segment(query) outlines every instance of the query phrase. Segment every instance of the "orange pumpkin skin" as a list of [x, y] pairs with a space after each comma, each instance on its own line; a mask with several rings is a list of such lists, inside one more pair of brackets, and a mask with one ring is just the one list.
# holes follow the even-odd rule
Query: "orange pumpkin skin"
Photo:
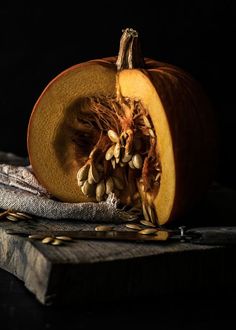
[[[216, 149], [215, 128], [213, 114], [209, 102], [201, 88], [195, 80], [182, 70], [174, 66], [149, 59], [145, 59], [145, 69], [140, 69], [150, 80], [154, 86], [163, 106], [167, 118], [172, 140], [174, 157], [175, 176], [176, 180], [175, 185], [175, 193], [173, 205], [167, 218], [162, 223], [166, 223], [181, 216], [189, 208], [196, 203], [206, 190], [213, 177], [216, 159]], [[56, 77], [46, 88], [35, 105], [30, 119], [27, 139], [28, 143], [29, 158], [36, 175], [41, 183], [47, 188], [47, 183], [37, 171], [37, 166], [33, 157], [31, 157], [31, 128], [34, 117], [34, 112], [45, 92], [57, 81], [64, 75], [79, 68], [97, 64], [116, 71], [116, 56], [107, 58], [89, 61], [81, 64], [76, 65], [66, 70]]]

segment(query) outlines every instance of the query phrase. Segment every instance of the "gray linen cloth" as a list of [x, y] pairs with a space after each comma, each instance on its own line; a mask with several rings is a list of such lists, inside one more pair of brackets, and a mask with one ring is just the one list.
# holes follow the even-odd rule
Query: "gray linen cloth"
[[19, 157], [11, 153], [0, 152], [0, 208], [5, 209], [11, 209], [15, 211], [23, 212], [40, 217], [52, 219], [76, 219], [89, 222], [118, 222], [136, 217], [133, 214], [118, 208], [118, 201], [114, 194], [110, 194], [105, 202], [95, 203], [90, 202], [86, 203], [67, 203], [56, 200], [50, 195], [44, 187], [40, 185], [33, 173], [32, 169], [28, 162], [28, 159]]

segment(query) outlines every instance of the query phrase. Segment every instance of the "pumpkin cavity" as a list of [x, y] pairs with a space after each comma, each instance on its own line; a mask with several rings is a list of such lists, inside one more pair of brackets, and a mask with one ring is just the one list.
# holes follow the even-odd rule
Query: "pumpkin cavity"
[[[86, 195], [92, 197], [96, 197], [97, 201], [104, 200], [111, 191], [118, 197], [123, 189], [129, 195], [128, 200], [130, 204], [142, 206], [143, 202], [148, 209], [158, 193], [161, 179], [161, 168], [160, 159], [158, 151], [157, 139], [152, 122], [147, 110], [140, 100], [120, 97], [92, 97], [88, 98], [84, 98], [77, 104], [75, 130], [72, 140], [75, 144], [76, 150], [76, 157], [80, 166], [77, 174], [78, 188]], [[86, 159], [81, 167], [81, 158]], [[148, 216], [148, 221], [153, 221], [152, 217]], [[139, 193], [141, 188], [142, 194]]]

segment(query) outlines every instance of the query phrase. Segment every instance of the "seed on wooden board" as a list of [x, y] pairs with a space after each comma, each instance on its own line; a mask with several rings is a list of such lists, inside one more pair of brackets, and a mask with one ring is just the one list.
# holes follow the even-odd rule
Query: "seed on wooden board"
[[155, 138], [155, 134], [153, 130], [151, 129], [149, 129], [149, 135], [154, 138]]
[[142, 158], [140, 154], [136, 154], [132, 157], [132, 161], [135, 168], [140, 169], [142, 168], [143, 162]]
[[17, 215], [22, 216], [23, 219], [23, 217], [27, 219], [33, 219], [31, 218], [33, 217], [28, 214], [20, 212], [16, 212]]
[[105, 193], [106, 189], [105, 185], [104, 180], [102, 180], [97, 184], [96, 189], [96, 198], [99, 202]]
[[120, 143], [116, 143], [115, 145], [114, 152], [114, 156], [115, 158], [119, 158], [120, 156], [121, 146], [120, 148]]
[[99, 180], [99, 175], [97, 170], [94, 164], [92, 163], [91, 163], [88, 174], [88, 180], [89, 184], [97, 183]]
[[16, 217], [12, 215], [7, 215], [6, 218], [11, 221], [15, 221], [13, 222], [19, 221], [19, 218]]
[[106, 194], [108, 194], [112, 192], [114, 188], [114, 183], [112, 177], [109, 177], [106, 181], [105, 186], [106, 184]]
[[153, 207], [152, 208], [149, 204], [147, 207], [147, 212], [148, 210], [149, 217], [152, 223], [155, 224], [156, 222], [156, 215], [154, 210]]
[[132, 169], [135, 169], [135, 167], [132, 160], [130, 160], [128, 164], [130, 165], [128, 166]]
[[127, 228], [135, 230], [141, 230], [142, 228], [137, 224], [131, 223], [129, 223], [125, 225]]
[[55, 246], [62, 245], [63, 243], [63, 241], [58, 239], [54, 239], [51, 244]]
[[147, 117], [144, 115], [143, 114], [143, 119], [145, 126], [151, 129], [151, 124]]
[[157, 233], [158, 230], [153, 228], [145, 228], [147, 229], [143, 229], [139, 231], [139, 234], [145, 235], [149, 235]]
[[24, 220], [28, 219], [23, 216], [13, 212], [9, 212], [8, 215], [8, 216], [12, 216], [18, 219], [19, 220]]
[[115, 187], [119, 190], [123, 190], [124, 189], [124, 185], [121, 178], [113, 176], [112, 177]]
[[81, 167], [77, 173], [77, 180], [80, 181], [87, 180], [89, 168], [90, 166], [87, 162], [85, 165]]
[[112, 145], [112, 146], [107, 149], [109, 150], [107, 150], [105, 155], [105, 159], [108, 161], [114, 156], [114, 152], [115, 144]]
[[144, 225], [144, 226], [151, 227], [156, 227], [152, 222], [145, 220], [140, 220], [140, 223]]
[[119, 142], [119, 137], [116, 132], [112, 130], [108, 130], [107, 135], [108, 133], [108, 136], [112, 142], [115, 142], [113, 143]]
[[158, 230], [156, 234], [156, 236], [159, 238], [157, 239], [163, 241], [167, 240], [170, 235], [168, 231], [162, 230]]
[[43, 244], [48, 244], [54, 241], [54, 238], [52, 237], [45, 237], [42, 241]]
[[46, 236], [40, 235], [35, 234], [33, 235], [29, 235], [28, 238], [35, 240], [41, 240]]
[[112, 226], [100, 225], [95, 227], [95, 231], [112, 231], [113, 229], [113, 227]]
[[72, 241], [73, 239], [71, 237], [65, 236], [56, 236], [56, 239], [64, 241]]

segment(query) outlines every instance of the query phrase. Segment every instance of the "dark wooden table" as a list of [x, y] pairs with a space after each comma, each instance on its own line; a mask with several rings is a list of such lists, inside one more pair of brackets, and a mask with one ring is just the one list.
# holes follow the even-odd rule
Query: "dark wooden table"
[[[85, 299], [72, 299], [72, 304], [65, 306], [60, 305], [44, 306], [37, 301], [34, 295], [25, 288], [23, 282], [4, 270], [0, 270], [0, 321], [5, 325], [1, 329], [11, 330], [32, 328], [37, 329], [93, 329], [99, 326], [111, 329], [129, 328], [143, 329], [147, 327], [157, 327], [161, 329], [208, 329], [225, 328], [234, 323], [234, 305], [236, 293], [236, 248], [206, 248], [186, 248], [184, 244], [179, 251], [168, 253], [163, 257], [157, 256], [155, 249], [151, 248], [148, 258], [130, 258], [113, 267], [107, 268], [112, 270], [111, 274], [117, 274], [111, 279], [99, 279], [99, 269], [88, 272], [88, 280], [93, 283], [93, 295], [90, 295], [90, 287], [86, 288], [86, 284], [81, 288]], [[195, 210], [191, 217], [192, 224], [223, 225], [234, 225], [236, 220], [236, 195], [234, 191], [217, 188], [208, 195], [203, 205]], [[64, 283], [63, 293], [70, 284], [61, 272], [57, 288]], [[145, 275], [144, 279], [138, 275], [138, 282], [133, 281], [135, 272]], [[145, 266], [145, 271], [139, 272], [139, 265]], [[100, 283], [104, 285], [96, 288], [94, 283]], [[76, 297], [78, 286], [74, 291], [74, 298]], [[126, 280], [124, 274], [132, 276]], [[162, 270], [158, 277], [158, 269]], [[125, 294], [117, 294], [119, 290]], [[44, 246], [39, 250], [43, 252]], [[137, 250], [142, 254], [142, 250]], [[103, 289], [106, 294], [102, 294]], [[128, 249], [124, 248], [125, 253]]]

